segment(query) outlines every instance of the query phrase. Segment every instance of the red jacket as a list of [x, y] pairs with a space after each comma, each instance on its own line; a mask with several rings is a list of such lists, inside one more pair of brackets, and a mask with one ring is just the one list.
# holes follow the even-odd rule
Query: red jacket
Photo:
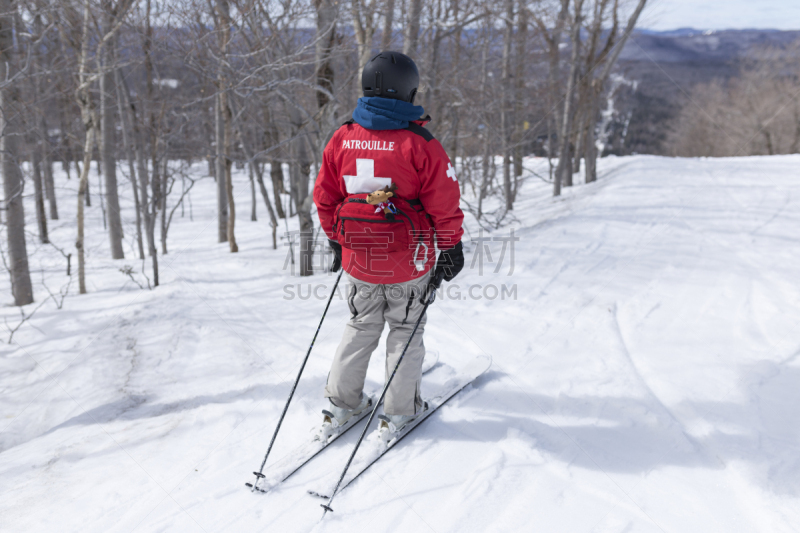
[[[393, 183], [397, 185], [395, 195], [402, 199], [420, 202], [436, 234], [437, 247], [441, 250], [450, 249], [460, 241], [463, 233], [462, 225], [464, 216], [459, 206], [460, 191], [453, 166], [442, 146], [423, 126], [428, 120], [411, 122], [407, 129], [387, 130], [369, 130], [351, 121], [339, 128], [325, 148], [321, 168], [314, 187], [314, 198], [322, 228], [330, 239], [337, 240], [333, 227], [336, 210], [350, 194], [370, 193]], [[370, 283], [385, 284], [406, 282], [421, 276], [431, 269], [435, 262], [435, 252], [431, 236], [428, 242], [427, 261], [423, 262], [425, 250], [405, 249], [393, 252], [344, 248], [342, 262], [346, 272], [357, 279]], [[419, 268], [413, 263], [416, 251]]]

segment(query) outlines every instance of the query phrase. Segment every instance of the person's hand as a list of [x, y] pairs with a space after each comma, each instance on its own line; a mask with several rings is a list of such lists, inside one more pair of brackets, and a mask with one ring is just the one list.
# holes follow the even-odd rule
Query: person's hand
[[423, 291], [421, 298], [421, 301], [423, 304], [428, 303], [433, 303], [432, 294], [435, 294], [435, 291], [439, 289], [444, 278], [444, 273], [440, 272], [434, 271], [431, 276], [430, 280]]
[[448, 250], [441, 251], [436, 266], [435, 274], [443, 273], [443, 279], [449, 282], [453, 280], [456, 276], [464, 267], [464, 256], [461, 242], [459, 241], [454, 247]]
[[462, 243], [458, 242], [454, 247], [448, 250], [441, 251], [434, 270], [422, 296], [422, 303], [432, 303], [431, 297], [431, 293], [433, 293], [441, 287], [442, 281], [451, 281], [463, 269], [464, 261]]
[[336, 241], [328, 239], [329, 248], [334, 252], [334, 260], [331, 267], [330, 272], [337, 272], [340, 270], [342, 263], [342, 248], [341, 244]]

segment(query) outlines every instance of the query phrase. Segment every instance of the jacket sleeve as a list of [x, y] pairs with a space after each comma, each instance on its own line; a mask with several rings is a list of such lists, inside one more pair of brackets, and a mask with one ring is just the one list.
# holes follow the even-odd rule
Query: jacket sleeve
[[313, 197], [317, 209], [321, 227], [325, 232], [329, 239], [335, 240], [335, 236], [332, 229], [335, 210], [344, 198], [341, 192], [338, 173], [333, 160], [333, 151], [335, 143], [332, 139], [326, 147], [324, 151], [319, 173], [315, 183]]
[[452, 248], [461, 240], [463, 233], [462, 227], [464, 216], [460, 208], [460, 189], [452, 163], [438, 140], [433, 139], [424, 144], [424, 155], [420, 171], [421, 185], [419, 198], [425, 210], [431, 217], [437, 237], [437, 245], [440, 250], [447, 250]]

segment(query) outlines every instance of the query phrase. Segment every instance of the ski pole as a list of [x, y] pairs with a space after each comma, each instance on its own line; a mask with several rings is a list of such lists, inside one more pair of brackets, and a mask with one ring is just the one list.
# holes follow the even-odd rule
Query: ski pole
[[406, 344], [392, 372], [383, 389], [379, 399], [376, 403], [362, 432], [347, 462], [327, 504], [321, 504], [324, 510], [320, 520], [323, 519], [328, 511], [333, 512], [331, 505], [353, 460], [360, 445], [361, 444], [378, 408], [382, 403], [390, 385], [424, 316], [427, 309], [434, 300], [436, 294], [435, 290], [431, 291], [417, 320]]
[[252, 472], [256, 477], [254, 483], [246, 483], [246, 486], [251, 487], [251, 493], [257, 489], [258, 481], [266, 476], [262, 473], [266, 463], [290, 404], [313, 347], [339, 283], [345, 269], [341, 268], [337, 277], [323, 314], [301, 366], [283, 410], [278, 422], [267, 450], [258, 472]]

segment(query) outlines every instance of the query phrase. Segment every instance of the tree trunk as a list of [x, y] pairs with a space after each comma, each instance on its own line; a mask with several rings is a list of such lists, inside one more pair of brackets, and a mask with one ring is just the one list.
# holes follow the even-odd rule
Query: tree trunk
[[9, 82], [16, 73], [17, 69], [14, 46], [13, 25], [14, 2], [10, 0], [0, 0], [0, 79], [5, 80], [0, 90], [0, 167], [2, 168], [8, 245], [12, 291], [16, 306], [22, 306], [33, 302], [33, 293], [29, 270], [25, 236], [25, 221], [22, 194], [23, 185], [21, 172], [18, 163], [20, 155], [17, 148], [17, 139], [21, 129], [20, 120], [21, 109], [16, 80]]
[[[333, 0], [315, 0], [317, 34], [316, 39], [315, 57], [316, 81], [321, 90], [317, 90], [316, 95], [318, 109], [322, 110], [319, 119], [319, 123], [323, 131], [327, 131], [332, 122], [333, 110], [335, 103], [331, 101], [330, 94], [333, 94], [334, 72], [331, 57], [336, 38], [336, 24], [338, 17], [338, 2]], [[355, 78], [360, 81], [360, 72]], [[352, 0], [355, 4], [361, 0]], [[362, 49], [359, 40], [359, 51]]]
[[300, 276], [309, 276], [313, 274], [313, 221], [311, 215], [312, 197], [309, 193], [309, 177], [311, 162], [308, 155], [307, 140], [304, 134], [304, 123], [300, 113], [291, 103], [287, 105], [292, 126], [292, 134], [295, 139], [293, 146], [293, 159], [290, 168], [291, 194], [295, 208], [298, 214], [300, 230], [300, 249], [299, 253], [300, 265]]
[[595, 106], [596, 98], [593, 90], [590, 89], [590, 97], [587, 106], [588, 123], [585, 134], [584, 162], [585, 166], [585, 183], [590, 183], [596, 181], [596, 167], [597, 153], [595, 132], [596, 128], [595, 126], [596, 110]]
[[[376, 29], [374, 11], [376, 0], [368, 3], [364, 0], [351, 0], [353, 26], [357, 45], [358, 67], [354, 79], [357, 89], [357, 95], [361, 97], [361, 78], [360, 74], [372, 55], [372, 43]], [[329, 0], [317, 0], [318, 4], [323, 5], [327, 4], [332, 7], [325, 9], [317, 9], [317, 19], [318, 41], [325, 36], [326, 26], [333, 24], [326, 19], [331, 18], [331, 13], [335, 18], [335, 4]], [[318, 45], [317, 50], [318, 57], [323, 55]]]
[[[121, 75], [117, 77], [126, 109], [130, 111], [130, 118], [132, 135], [131, 142], [133, 149], [139, 180], [139, 199], [141, 216], [148, 245], [148, 254], [155, 258], [157, 254], [154, 242], [154, 234], [150, 231], [152, 227], [148, 197], [149, 177], [145, 154], [146, 145], [142, 131], [139, 125], [140, 120], [135, 106], [130, 99], [130, 92]], [[155, 278], [157, 287], [158, 273], [157, 260], [153, 265]]]
[[91, 105], [87, 67], [90, 36], [89, 32], [90, 4], [89, 0], [85, 0], [83, 18], [78, 80], [80, 84], [76, 95], [80, 108], [85, 134], [83, 157], [83, 167], [81, 171], [79, 180], [77, 214], [77, 232], [76, 247], [78, 254], [78, 266], [79, 294], [86, 294], [85, 271], [84, 228], [84, 207], [86, 202], [93, 145], [96, 127], [92, 119]]
[[[273, 249], [277, 249], [277, 238], [276, 234], [278, 225], [276, 215], [271, 203], [263, 178], [263, 172], [261, 168], [257, 163], [253, 165], [256, 175], [256, 177], [262, 197], [268, 210], [270, 218], [270, 224], [272, 229]], [[279, 201], [277, 205], [280, 205]]]
[[574, 136], [575, 137], [572, 169], [572, 174], [580, 173], [581, 159], [584, 154], [585, 131], [587, 122], [585, 97], [588, 95], [583, 91], [578, 91], [578, 101], [576, 105], [577, 127], [574, 128], [575, 131]]
[[[483, 151], [481, 165], [481, 182], [478, 197], [478, 201], [476, 219], [481, 220], [483, 213], [483, 202], [491, 179], [490, 172], [490, 158], [492, 158], [491, 147], [488, 136], [488, 133], [485, 128], [482, 133]], [[488, 72], [488, 58], [489, 38], [484, 38], [481, 54], [481, 80], [480, 93], [485, 94], [487, 84]]]
[[[228, 104], [227, 81], [224, 70], [224, 65], [220, 64], [218, 73], [217, 148], [218, 192], [221, 184], [224, 188], [224, 194], [227, 210], [225, 214], [225, 239], [218, 242], [228, 241], [232, 253], [239, 252], [234, 232], [235, 224], [235, 209], [231, 169], [232, 163], [230, 158], [232, 139], [231, 123], [232, 119], [230, 108]], [[220, 49], [223, 60], [227, 57], [228, 44], [230, 39], [230, 8], [227, 0], [217, 0], [215, 4], [219, 29]], [[223, 229], [220, 215], [220, 232]]]
[[[110, 66], [113, 55], [109, 50], [110, 44], [104, 48], [103, 57], [104, 70], [100, 78], [101, 118], [101, 149], [103, 168], [103, 173], [105, 180], [105, 197], [107, 210], [108, 230], [112, 259], [124, 259], [124, 253], [122, 244], [123, 232], [119, 204], [116, 173], [116, 159], [115, 155], [116, 141], [116, 123], [114, 115], [113, 78], [113, 72]], [[106, 31], [110, 30], [114, 22], [109, 13], [106, 26]]]
[[[158, 253], [155, 243], [155, 226], [158, 203], [158, 187], [156, 183], [151, 183], [146, 161], [147, 155], [147, 142], [149, 138], [154, 164], [156, 155], [156, 137], [154, 112], [149, 109], [149, 135], [144, 131], [144, 127], [139, 128], [139, 121], [136, 115], [136, 108], [130, 104], [134, 134], [134, 144], [136, 148], [140, 183], [141, 198], [148, 248], [148, 252], [151, 256], [154, 280], [154, 287], [159, 285]], [[150, 107], [152, 108], [154, 104], [152, 100], [152, 77], [151, 42], [152, 36], [150, 24], [151, 2], [146, 0], [145, 31], [143, 49], [145, 59], [147, 91]], [[130, 94], [127, 85], [125, 91], [126, 100], [130, 103]], [[152, 188], [152, 199], [148, 201], [148, 186]], [[141, 119], [144, 124], [145, 114], [143, 110]], [[154, 168], [154, 177], [157, 176], [157, 168]]]
[[789, 149], [789, 153], [797, 153], [800, 149], [800, 105], [798, 105], [798, 100], [796, 96], [794, 104], [794, 114], [793, 112], [795, 126], [793, 140], [791, 145]]
[[550, 173], [554, 186], [554, 196], [560, 195], [560, 179], [557, 171], [553, 174], [552, 161], [553, 154], [557, 153], [561, 144], [562, 116], [558, 110], [562, 109], [559, 86], [561, 59], [560, 48], [562, 31], [569, 11], [569, 0], [560, 0], [560, 7], [555, 26], [550, 34], [548, 30], [547, 23], [540, 18], [536, 18], [536, 22], [547, 43], [548, 53], [548, 78], [549, 108], [553, 111], [548, 116], [548, 160], [550, 168]]
[[40, 136], [42, 139], [41, 149], [44, 174], [44, 182], [46, 197], [48, 201], [50, 216], [51, 220], [58, 220], [58, 213], [51, 154], [50, 155], [49, 137], [47, 127], [44, 116], [40, 116]]
[[390, 49], [393, 35], [393, 21], [395, 6], [395, 0], [386, 0], [386, 3], [384, 13], [384, 27], [381, 40], [381, 51], [385, 51]]
[[572, 49], [570, 69], [564, 101], [564, 110], [560, 135], [560, 150], [558, 168], [554, 182], [554, 196], [560, 196], [562, 183], [570, 185], [572, 181], [571, 160], [571, 148], [570, 144], [574, 114], [573, 108], [574, 90], [578, 65], [580, 41], [580, 34], [583, 0], [575, 0], [575, 8], [571, 37], [571, 45]]
[[285, 219], [287, 216], [281, 200], [281, 196], [280, 195], [285, 193], [284, 176], [282, 162], [276, 159], [272, 159], [270, 162], [270, 176], [273, 186], [273, 192], [275, 199], [276, 216]]
[[[94, 141], [95, 129], [90, 118], [87, 117], [83, 119], [86, 126], [86, 134], [83, 166], [79, 181], [77, 218], [78, 234], [76, 245], [78, 252], [79, 294], [86, 294], [85, 271], [84, 234], [84, 209], [86, 192], [88, 188], [90, 164], [91, 162], [91, 147]], [[88, 109], [84, 114], [89, 115]], [[88, 102], [84, 105], [90, 105]]]
[[[90, 183], [87, 177], [87, 181], [84, 194], [85, 194], [85, 205], [90, 208], [91, 206]], [[91, 166], [92, 157], [93, 153], [94, 146], [92, 146], [92, 150], [90, 151], [89, 166]], [[90, 173], [90, 167], [87, 172]], [[96, 131], [95, 136], [96, 138]], [[80, 169], [79, 173], [80, 176]], [[85, 155], [84, 158], [85, 161]], [[99, 166], [98, 169], [99, 171]]]
[[[602, 93], [602, 89], [610, 75], [611, 71], [634, 28], [639, 17], [646, 4], [646, 0], [639, 0], [634, 11], [630, 16], [627, 23], [626, 28], [607, 59], [602, 71], [598, 77], [592, 81], [592, 95], [590, 98], [591, 105], [593, 110], [590, 116], [590, 128], [592, 132], [589, 138], [594, 139], [594, 134], [595, 120], [597, 112], [597, 101]], [[596, 162], [598, 155], [594, 141], [590, 143], [587, 139], [587, 153], [591, 152], [591, 181], [596, 180]], [[587, 167], [587, 182], [589, 181], [589, 170]], [[589, 162], [587, 158], [587, 166], [588, 168]]]
[[140, 259], [144, 260], [145, 256], [142, 233], [142, 210], [139, 195], [135, 166], [136, 159], [135, 154], [134, 144], [131, 140], [132, 131], [131, 124], [135, 119], [131, 116], [131, 106], [127, 99], [122, 88], [122, 79], [120, 70], [115, 67], [114, 72], [118, 107], [120, 111], [121, 127], [124, 148], [128, 159], [129, 171], [130, 178], [134, 200], [136, 216], [136, 237], [139, 254]]
[[519, 7], [518, 28], [516, 33], [515, 54], [516, 65], [514, 85], [515, 89], [514, 106], [514, 129], [512, 142], [514, 185], [512, 193], [512, 202], [516, 199], [519, 182], [523, 172], [523, 140], [524, 132], [523, 128], [524, 118], [523, 108], [525, 89], [525, 66], [529, 63], [529, 58], [526, 53], [526, 49], [528, 34], [528, 10], [524, 2], [521, 2]]
[[311, 214], [311, 207], [313, 203], [312, 195], [309, 194], [308, 185], [310, 169], [310, 161], [308, 157], [306, 149], [301, 148], [299, 152], [299, 160], [296, 164], [296, 183], [297, 187], [296, 198], [303, 200], [296, 203], [297, 212], [299, 220], [300, 230], [300, 250], [299, 254], [300, 262], [300, 276], [311, 276], [313, 273], [313, 221]]
[[33, 145], [33, 152], [31, 155], [33, 170], [33, 176], [35, 195], [35, 205], [40, 241], [45, 244], [49, 243], [47, 221], [44, 203], [44, 196], [42, 180], [41, 163], [41, 154], [38, 146], [34, 141]]
[[[447, 144], [447, 152], [455, 166], [458, 159], [459, 142], [460, 112], [463, 106], [463, 101], [459, 97], [456, 101], [452, 101], [449, 106], [450, 116], [450, 135]], [[455, 32], [453, 39], [455, 48], [454, 55], [454, 64], [459, 65], [461, 61], [462, 41], [462, 27], [459, 25]], [[458, 19], [459, 7], [458, 1], [453, 3], [454, 9], [454, 18]]]
[[[282, 204], [280, 195], [285, 193], [284, 178], [282, 163], [278, 157], [276, 150], [272, 150], [267, 153], [266, 159], [270, 167], [270, 177], [272, 184], [274, 197], [275, 209], [277, 217], [282, 219], [286, 219], [286, 214]], [[277, 128], [272, 120], [272, 116], [269, 107], [263, 104], [262, 109], [264, 115], [266, 148], [271, 148], [276, 146], [279, 142], [279, 134]]]
[[[267, 208], [270, 219], [270, 224], [272, 229], [273, 249], [277, 249], [277, 236], [276, 234], [278, 225], [276, 215], [271, 203], [263, 178], [263, 170], [253, 154], [250, 144], [247, 141], [240, 123], [237, 121], [235, 124], [236, 131], [246, 158], [248, 158], [252, 185], [254, 172], [260, 191]], [[253, 220], [255, 220], [255, 192], [253, 192]], [[235, 101], [231, 101], [232, 106]], [[281, 205], [278, 201], [276, 205]]]
[[513, 210], [511, 163], [510, 131], [512, 127], [511, 110], [511, 104], [507, 88], [514, 85], [511, 82], [511, 60], [512, 44], [514, 33], [514, 0], [505, 0], [505, 23], [504, 42], [502, 58], [502, 81], [501, 124], [501, 131], [503, 155], [503, 186], [505, 202], [505, 207], [507, 211]]
[[232, 119], [230, 109], [227, 105], [227, 96], [224, 92], [221, 96], [225, 97], [224, 103], [225, 107], [224, 117], [225, 121], [224, 133], [225, 147], [225, 172], [226, 194], [228, 205], [227, 239], [229, 243], [231, 252], [234, 253], [238, 252], [238, 245], [236, 241], [234, 232], [235, 226], [235, 207], [233, 191], [232, 174], [232, 161], [230, 157], [232, 141], [231, 120]]
[[[155, 105], [154, 68], [152, 56], [152, 50], [153, 32], [151, 22], [151, 0], [147, 0], [146, 7], [145, 26], [143, 48], [145, 63], [147, 105], [148, 117], [147, 139], [149, 140], [150, 172], [150, 182], [151, 200], [148, 206], [150, 210], [147, 221], [148, 240], [153, 242], [150, 252], [153, 258], [154, 273], [157, 269], [157, 250], [155, 246], [155, 229], [158, 218], [159, 209], [163, 209], [165, 205], [160, 173], [158, 148], [159, 140], [159, 126], [160, 118], [157, 118]], [[165, 251], [165, 235], [162, 229], [162, 251]], [[158, 285], [157, 281], [153, 284]]]
[[[220, 86], [222, 65], [219, 65], [220, 75], [217, 80], [215, 104], [215, 174], [217, 201], [218, 243], [226, 242], [228, 238], [228, 213], [227, 186], [225, 178], [225, 138], [224, 125], [225, 121], [223, 116], [224, 110], [222, 103], [222, 96], [223, 88]], [[218, 14], [220, 9], [218, 4], [215, 9], [217, 13], [215, 18], [217, 25], [221, 24]], [[222, 39], [220, 36], [220, 41], [222, 45]]]
[[248, 171], [251, 193], [251, 221], [257, 221], [257, 206], [255, 185], [254, 172], [254, 168], [253, 170], [254, 162], [249, 160], [248, 165]]
[[[98, 194], [102, 216], [103, 224], [103, 230], [106, 231], [108, 230], [106, 209], [104, 200], [103, 181], [102, 183], [103, 173], [101, 167], [101, 160], [97, 159], [97, 174]], [[102, 131], [98, 131], [96, 134], [98, 142], [102, 142]], [[95, 124], [101, 124], [99, 118], [95, 116], [93, 120]], [[102, 153], [102, 150], [98, 151]]]
[[[43, 114], [39, 105], [31, 114], [32, 125], [31, 132], [26, 139], [32, 166], [32, 175], [34, 186], [34, 202], [40, 242], [44, 244], [49, 243], [47, 220], [44, 202], [45, 196], [42, 173], [42, 157], [45, 152], [46, 137], [38, 137], [37, 133], [41, 136], [42, 128]], [[40, 79], [42, 71], [40, 54], [36, 53], [34, 64], [34, 75], [28, 77], [32, 94], [35, 99], [40, 102], [44, 100], [40, 92]], [[34, 30], [39, 36], [42, 31], [41, 16], [34, 16]]]
[[[424, 100], [423, 107], [430, 112], [436, 117], [441, 117], [440, 109], [443, 104], [439, 97], [439, 87], [440, 69], [438, 64], [440, 47], [445, 35], [438, 26], [439, 23], [446, 23], [442, 19], [441, 3], [437, 3], [436, 16], [431, 32], [432, 34], [425, 48], [429, 53], [428, 62], [427, 75], [420, 79], [427, 82], [428, 87], [424, 94]], [[433, 134], [437, 136], [441, 135], [439, 128], [443, 123], [440, 120], [438, 125], [432, 127]]]
[[224, 138], [224, 119], [223, 114], [221, 90], [218, 89], [220, 92], [215, 100], [215, 141], [216, 147], [215, 166], [216, 188], [217, 193], [218, 229], [218, 243], [226, 242], [228, 238], [227, 227], [228, 229], [228, 212], [227, 189], [225, 174], [226, 158], [224, 152], [225, 141]]
[[404, 42], [403, 53], [412, 57], [416, 54], [419, 33], [422, 8], [422, 0], [409, 0], [409, 6], [408, 17], [406, 25], [406, 31], [404, 37]]
[[70, 173], [70, 169], [73, 158], [73, 154], [70, 140], [67, 133], [69, 131], [66, 116], [66, 111], [69, 107], [69, 100], [65, 95], [62, 101], [60, 101], [58, 106], [59, 110], [60, 127], [59, 142], [59, 146], [62, 165], [62, 170], [67, 174], [67, 179], [71, 179]]
[[[58, 214], [52, 166], [52, 159], [50, 150], [49, 137], [43, 106], [38, 108], [35, 113], [39, 137], [41, 143], [39, 152], [43, 168], [45, 198], [49, 201], [50, 218], [54, 220], [58, 220]], [[37, 35], [43, 34], [43, 27], [41, 11], [34, 16], [34, 29]], [[37, 73], [41, 74], [45, 70], [43, 65], [42, 52], [38, 51], [36, 57], [36, 63]], [[34, 82], [34, 91], [37, 97], [42, 96], [40, 77], [36, 76]], [[37, 2], [37, 10], [40, 11], [43, 6]]]
[[[263, 179], [263, 174], [259, 166], [255, 165], [259, 172], [257, 173], [259, 186], [261, 194], [268, 209], [271, 221], [273, 249], [277, 249], [277, 222], [276, 215], [272, 207]], [[279, 196], [276, 199], [276, 205], [280, 206], [281, 205]]]
[[160, 169], [159, 174], [160, 196], [160, 240], [162, 248], [162, 255], [168, 254], [167, 243], [167, 234], [168, 230], [167, 223], [167, 213], [168, 173], [168, 160], [169, 146], [168, 141], [164, 147], [163, 157], [159, 160]]

